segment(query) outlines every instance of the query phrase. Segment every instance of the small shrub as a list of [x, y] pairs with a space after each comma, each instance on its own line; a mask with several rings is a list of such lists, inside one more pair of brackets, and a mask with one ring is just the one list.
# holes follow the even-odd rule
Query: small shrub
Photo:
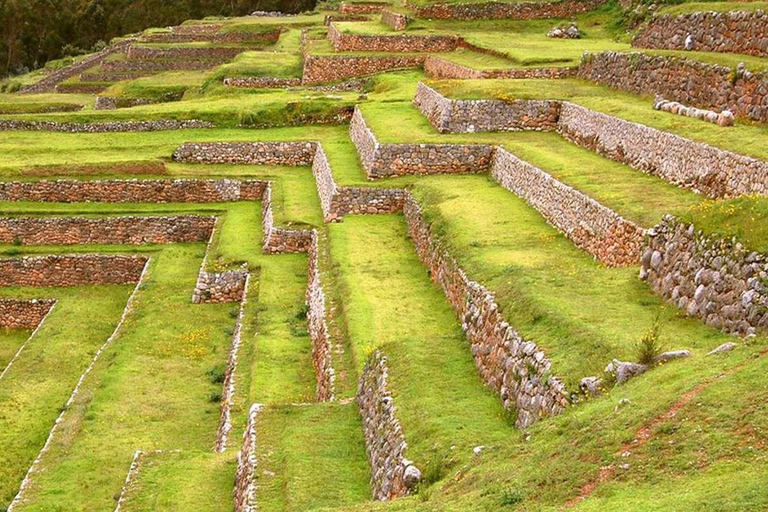
[[209, 394], [208, 401], [211, 403], [220, 403], [222, 399], [222, 394], [219, 392], [213, 392]]
[[520, 489], [512, 487], [508, 487], [510, 488], [503, 489], [500, 494], [500, 502], [502, 506], [512, 506], [516, 505], [524, 500], [524, 493]]
[[209, 378], [211, 383], [216, 384], [223, 383], [225, 375], [223, 370], [219, 367], [213, 367], [208, 370], [207, 374]]
[[641, 339], [637, 347], [637, 361], [641, 364], [649, 365], [653, 363], [657, 356], [662, 352], [660, 336], [660, 325], [659, 320], [657, 317], [648, 330]]
[[12, 244], [14, 246], [20, 246], [22, 245], [22, 241], [20, 237], [16, 236], [18, 237], [14, 237]]
[[21, 83], [17, 81], [13, 81], [13, 82], [8, 83], [6, 87], [6, 92], [10, 93], [14, 93], [19, 91], [21, 88]]

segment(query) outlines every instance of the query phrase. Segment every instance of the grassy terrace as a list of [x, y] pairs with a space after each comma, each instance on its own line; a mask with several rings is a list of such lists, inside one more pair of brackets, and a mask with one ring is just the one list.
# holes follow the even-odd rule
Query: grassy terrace
[[343, 223], [330, 225], [330, 249], [345, 302], [343, 308], [357, 368], [361, 369], [369, 354], [378, 347], [389, 357], [390, 386], [409, 447], [406, 455], [430, 475], [432, 482], [441, 479], [451, 467], [469, 462], [474, 445], [499, 445], [514, 436], [513, 421], [505, 413], [497, 396], [482, 384], [458, 321], [440, 289], [430, 281], [406, 236], [407, 231], [402, 216], [349, 216]]
[[19, 349], [29, 337], [32, 332], [31, 330], [19, 329], [9, 329], [0, 329], [0, 373], [5, 369]]

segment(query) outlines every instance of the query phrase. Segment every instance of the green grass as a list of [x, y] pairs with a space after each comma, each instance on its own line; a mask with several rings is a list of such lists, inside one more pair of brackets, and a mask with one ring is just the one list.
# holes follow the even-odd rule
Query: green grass
[[450, 467], [464, 463], [471, 459], [473, 446], [502, 443], [514, 436], [513, 420], [508, 417], [495, 393], [483, 385], [474, 364], [469, 345], [452, 310], [438, 286], [430, 281], [406, 235], [406, 227], [402, 216], [352, 216], [330, 227], [330, 248], [343, 298], [344, 315], [357, 367], [359, 371], [372, 351], [379, 348], [388, 358], [390, 386], [408, 444], [406, 456], [424, 471], [431, 471], [434, 480], [440, 480]]
[[342, 404], [320, 404], [308, 406], [268, 406], [260, 412], [257, 421], [258, 457], [259, 463], [256, 479], [258, 508], [265, 511], [301, 511], [343, 506], [370, 500], [369, 471], [362, 431], [362, 425], [355, 403]]
[[0, 330], [0, 374], [5, 369], [19, 349], [30, 336], [33, 331], [29, 330], [15, 328], [13, 329], [4, 328]]

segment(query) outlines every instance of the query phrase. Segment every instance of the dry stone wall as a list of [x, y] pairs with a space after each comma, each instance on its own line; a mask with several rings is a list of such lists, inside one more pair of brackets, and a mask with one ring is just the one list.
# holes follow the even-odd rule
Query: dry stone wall
[[45, 121], [34, 121], [0, 120], [0, 131], [24, 130], [29, 131], [42, 131], [79, 133], [140, 132], [191, 129], [216, 128], [213, 123], [199, 120], [187, 120], [121, 121], [82, 123], [76, 123]]
[[388, 376], [387, 359], [377, 350], [364, 367], [357, 390], [357, 402], [362, 421], [367, 454], [371, 467], [371, 484], [374, 500], [385, 501], [406, 495], [417, 485], [422, 473], [404, 456], [407, 445], [400, 423], [396, 416], [395, 405], [388, 386]]
[[470, 343], [477, 368], [484, 382], [499, 394], [505, 408], [517, 411], [517, 426], [527, 428], [540, 418], [560, 414], [568, 405], [567, 391], [560, 380], [553, 375], [550, 360], [536, 344], [526, 340], [504, 320], [493, 294], [480, 284], [469, 279], [456, 261], [432, 234], [420, 208], [415, 199], [408, 193], [404, 205], [404, 215], [419, 258], [428, 269], [433, 280], [440, 284], [448, 300], [462, 323], [462, 327]]
[[139, 60], [146, 59], [175, 59], [184, 60], [207, 59], [223, 59], [230, 60], [240, 53], [248, 50], [244, 47], [213, 46], [193, 47], [164, 47], [158, 48], [154, 47], [142, 46], [134, 44], [128, 50], [127, 55], [129, 59]]
[[173, 153], [173, 160], [192, 163], [225, 164], [246, 164], [300, 166], [311, 165], [318, 145], [313, 142], [212, 142], [208, 143], [184, 143]]
[[259, 412], [264, 408], [261, 404], [253, 404], [250, 409], [246, 426], [243, 436], [243, 442], [240, 450], [237, 455], [237, 466], [235, 475], [234, 498], [234, 512], [256, 512], [257, 508], [256, 499], [256, 486], [254, 480], [257, 464], [257, 440], [256, 423]]
[[374, 179], [392, 176], [411, 174], [462, 173], [482, 172], [487, 170], [490, 164], [494, 148], [488, 145], [430, 144], [380, 144], [366, 124], [361, 111], [356, 109], [350, 125], [350, 136], [356, 147], [362, 163], [369, 178]]
[[0, 217], [0, 243], [19, 243], [25, 245], [73, 245], [96, 244], [139, 244], [154, 243], [161, 244], [205, 241], [209, 239], [215, 222], [215, 218], [193, 215], [180, 215], [176, 216], [132, 216], [97, 218], [75, 217]]
[[210, 272], [205, 269], [206, 264], [205, 261], [201, 267], [193, 294], [192, 303], [219, 303], [238, 302], [242, 301], [245, 293], [246, 284], [249, 273], [246, 268], [217, 272]]
[[768, 261], [765, 255], [749, 251], [734, 239], [726, 240], [715, 238], [696, 231], [693, 225], [680, 222], [668, 215], [661, 223], [649, 232], [648, 244], [642, 257], [640, 277], [650, 284], [654, 291], [688, 314], [704, 320], [707, 324], [733, 334], [748, 335], [768, 326], [768, 293], [766, 289], [766, 279], [768, 275]]
[[416, 68], [422, 65], [426, 57], [422, 55], [361, 56], [353, 55], [327, 56], [305, 55], [302, 83], [307, 84], [315, 84], [340, 81], [345, 79], [379, 73], [394, 70]]
[[740, 67], [735, 70], [724, 66], [707, 64], [693, 60], [667, 56], [657, 56], [635, 53], [604, 52], [584, 55], [577, 76], [610, 87], [638, 94], [649, 94], [656, 95], [688, 105], [715, 110], [731, 110], [735, 116], [761, 122], [768, 122], [768, 73], [753, 73]]
[[301, 78], [262, 77], [228, 77], [223, 80], [223, 85], [230, 87], [243, 88], [278, 88], [295, 87], [301, 85]]
[[386, 2], [341, 2], [339, 9], [340, 13], [345, 14], [374, 14], [381, 11], [390, 4]]
[[16, 286], [43, 287], [138, 283], [148, 258], [135, 256], [103, 255], [51, 255], [0, 259], [0, 286]]
[[400, 13], [387, 9], [383, 9], [381, 12], [381, 22], [387, 25], [391, 28], [396, 31], [402, 31], [406, 29], [408, 24], [408, 17], [404, 14]]
[[430, 56], [424, 61], [424, 71], [430, 78], [439, 79], [555, 79], [575, 77], [577, 73], [577, 68], [561, 67], [523, 68], [513, 68], [489, 70], [478, 70], [441, 58]]
[[332, 347], [326, 320], [326, 306], [325, 295], [321, 283], [319, 264], [319, 245], [318, 234], [316, 230], [311, 230], [311, 242], [308, 248], [308, 279], [306, 295], [308, 330], [312, 343], [312, 360], [316, 375], [316, 401], [334, 401], [335, 389], [335, 373], [333, 368]]
[[677, 50], [692, 50], [696, 51], [738, 53], [764, 57], [768, 56], [768, 13], [760, 10], [754, 12], [744, 11], [718, 12], [698, 12], [676, 16], [664, 15], [653, 17], [645, 28], [634, 38], [632, 45], [636, 47]]
[[371, 51], [400, 53], [419, 52], [448, 52], [456, 49], [460, 39], [454, 36], [430, 35], [371, 35], [344, 33], [338, 30], [334, 24], [330, 22], [328, 30], [328, 38], [331, 42], [335, 51]]
[[424, 6], [414, 5], [406, 1], [405, 5], [414, 10], [418, 18], [468, 20], [491, 19], [518, 19], [569, 18], [577, 14], [587, 12], [597, 8], [604, 4], [606, 0], [559, 0], [551, 2], [521, 2], [517, 3], [507, 2], [461, 3], [434, 3]]
[[207, 59], [185, 60], [163, 59], [128, 60], [103, 62], [101, 66], [101, 71], [111, 73], [140, 72], [186, 71], [197, 71], [211, 69], [226, 63], [229, 59], [221, 58], [215, 59]]
[[636, 265], [640, 258], [643, 244], [644, 230], [586, 195], [562, 183], [540, 169], [520, 159], [502, 148], [497, 148], [491, 168], [491, 176], [503, 187], [517, 195], [541, 213], [548, 222], [568, 237], [580, 248], [607, 265], [616, 267]]
[[308, 230], [294, 230], [275, 227], [272, 207], [271, 188], [271, 184], [267, 183], [262, 198], [262, 209], [263, 251], [267, 253], [308, 252], [311, 244], [311, 232]]
[[559, 131], [566, 138], [582, 146], [592, 149], [605, 156], [683, 187], [689, 188], [713, 198], [730, 197], [747, 194], [768, 194], [768, 163], [719, 149], [675, 135], [601, 113], [567, 102], [563, 102], [559, 122]]
[[30, 300], [10, 299], [1, 298], [0, 301], [0, 328], [13, 329], [36, 329], [53, 307], [56, 302], [55, 300], [35, 299]]
[[546, 131], [556, 129], [560, 111], [561, 102], [548, 100], [517, 100], [510, 102], [498, 100], [450, 100], [422, 82], [419, 82], [413, 103], [436, 129], [442, 133], [467, 133], [495, 131], [541, 130]]
[[24, 182], [20, 181], [0, 182], [0, 201], [59, 202], [92, 202], [115, 203], [135, 202], [140, 203], [202, 203], [261, 200], [267, 182], [258, 180], [216, 179], [176, 179], [148, 180], [130, 179], [128, 180], [92, 180], [88, 181], [72, 180], [48, 180]]
[[71, 65], [53, 72], [34, 84], [23, 87], [19, 93], [38, 93], [51, 91], [60, 83], [67, 79], [77, 75], [88, 69], [93, 67], [106, 59], [111, 54], [123, 51], [133, 43], [133, 39], [127, 39], [106, 48], [100, 52], [90, 55]]

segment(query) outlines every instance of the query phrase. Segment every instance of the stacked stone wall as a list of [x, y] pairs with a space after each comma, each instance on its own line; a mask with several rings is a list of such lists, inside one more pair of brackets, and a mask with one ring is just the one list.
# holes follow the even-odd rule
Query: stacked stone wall
[[629, 266], [638, 264], [642, 250], [644, 230], [586, 195], [560, 182], [547, 173], [520, 159], [502, 148], [497, 148], [491, 170], [491, 176], [503, 187], [517, 195], [541, 213], [547, 221], [573, 241], [575, 245], [609, 266]]
[[509, 102], [498, 100], [450, 100], [422, 82], [419, 82], [413, 103], [436, 129], [442, 133], [468, 133], [494, 131], [540, 130], [547, 131], [556, 129], [560, 111], [561, 102], [546, 100], [517, 100]]
[[424, 67], [425, 72], [430, 78], [439, 79], [558, 79], [575, 77], [577, 73], [577, 68], [561, 67], [523, 68], [513, 68], [489, 70], [481, 70], [475, 69], [437, 57], [430, 56], [425, 60]]
[[356, 109], [350, 124], [350, 136], [356, 147], [362, 163], [369, 178], [374, 179], [392, 176], [412, 174], [457, 173], [485, 172], [490, 164], [494, 148], [488, 145], [430, 144], [380, 144], [367, 126], [360, 110]]
[[383, 9], [381, 12], [381, 22], [387, 25], [391, 28], [396, 31], [402, 31], [406, 29], [408, 24], [408, 17], [404, 14], [400, 13], [387, 9]]
[[206, 241], [210, 237], [214, 224], [214, 218], [194, 215], [179, 215], [175, 216], [132, 216], [97, 218], [75, 217], [0, 217], [0, 243], [19, 243], [23, 245], [74, 245], [97, 244], [140, 244], [153, 243], [162, 244]]
[[222, 23], [191, 23], [171, 27], [171, 32], [177, 34], [212, 35], [219, 32], [224, 26]]
[[246, 164], [298, 166], [311, 165], [318, 145], [313, 142], [213, 142], [209, 143], [184, 143], [173, 154], [173, 160], [192, 163], [225, 164]]
[[26, 300], [0, 298], [0, 328], [11, 329], [36, 329], [53, 307], [56, 302], [55, 300], [42, 300], [38, 299]]
[[245, 88], [278, 88], [295, 87], [301, 85], [301, 78], [264, 77], [228, 77], [223, 80], [223, 84], [228, 87]]
[[391, 4], [384, 2], [342, 2], [339, 8], [340, 13], [345, 14], [373, 14], [381, 12], [385, 8]]
[[709, 325], [733, 334], [748, 335], [768, 326], [768, 294], [764, 277], [768, 274], [768, 261], [764, 255], [749, 251], [734, 239], [726, 240], [715, 238], [696, 231], [693, 225], [685, 224], [668, 215], [661, 223], [649, 232], [648, 243], [642, 258], [640, 277], [647, 281], [654, 291], [691, 316], [700, 318]]
[[80, 82], [114, 82], [128, 80], [132, 80], [153, 74], [150, 72], [129, 72], [125, 73], [91, 72], [80, 74], [79, 78]]
[[44, 131], [74, 133], [103, 133], [126, 132], [140, 132], [191, 129], [215, 128], [214, 123], [198, 120], [185, 120], [181, 121], [173, 120], [139, 121], [119, 121], [84, 123], [76, 123], [45, 121], [32, 121], [0, 120], [0, 131], [22, 130], [27, 131]]
[[447, 52], [455, 50], [458, 45], [459, 39], [454, 36], [430, 35], [372, 35], [341, 33], [332, 22], [328, 29], [328, 38], [333, 45], [335, 51], [369, 51], [403, 53], [430, 52]]
[[395, 405], [388, 386], [388, 376], [387, 359], [377, 350], [365, 366], [358, 385], [357, 402], [362, 421], [367, 454], [371, 467], [371, 484], [374, 500], [385, 501], [406, 495], [415, 487], [421, 476], [420, 471], [404, 457], [407, 445], [401, 425], [396, 415]]
[[234, 498], [234, 512], [256, 512], [257, 508], [256, 499], [256, 485], [254, 480], [257, 466], [257, 440], [256, 423], [259, 412], [264, 408], [261, 404], [253, 404], [249, 411], [248, 419], [243, 436], [243, 442], [240, 450], [237, 455], [237, 466], [235, 475]]
[[[676, 50], [689, 50], [713, 52], [740, 53], [763, 57], [768, 56], [768, 13], [759, 10], [754, 12], [742, 11], [720, 12], [698, 12], [676, 16], [664, 15], [653, 17], [645, 28], [634, 38], [632, 45], [636, 47]], [[690, 42], [685, 44], [690, 36]]]
[[245, 294], [246, 283], [248, 278], [249, 273], [246, 268], [217, 272], [210, 272], [205, 269], [206, 263], [205, 260], [201, 267], [193, 294], [192, 303], [218, 303], [241, 302]]
[[550, 2], [522, 2], [518, 3], [504, 2], [469, 3], [435, 3], [423, 6], [413, 5], [406, 1], [405, 4], [415, 11], [418, 18], [468, 20], [491, 19], [522, 19], [526, 20], [548, 18], [569, 18], [575, 15], [593, 10], [604, 4], [606, 0], [561, 0]]
[[32, 287], [79, 286], [86, 285], [119, 284], [137, 283], [142, 274], [147, 258], [132, 256], [102, 255], [52, 255], [28, 257], [0, 259], [0, 286]]
[[177, 59], [184, 60], [207, 59], [223, 59], [230, 60], [240, 53], [244, 52], [248, 48], [240, 47], [212, 46], [210, 47], [182, 47], [160, 48], [141, 46], [134, 44], [128, 50], [128, 58], [137, 60], [148, 59]]
[[228, 43], [274, 43], [278, 41], [281, 33], [279, 29], [272, 32], [262, 33], [236, 32], [205, 34], [189, 34], [174, 32], [159, 33], [143, 35], [140, 41], [150, 43], [176, 43], [199, 42]]
[[607, 86], [637, 94], [653, 94], [688, 105], [715, 110], [730, 110], [736, 116], [760, 122], [768, 122], [768, 74], [750, 72], [740, 67], [735, 70], [724, 66], [708, 64], [693, 60], [667, 56], [657, 56], [635, 53], [605, 52], [585, 55], [579, 68], [579, 77]]
[[644, 172], [655, 175], [674, 184], [691, 189], [713, 198], [731, 197], [747, 194], [768, 194], [768, 163], [689, 140], [676, 135], [607, 115], [567, 102], [563, 102], [559, 122], [559, 131], [566, 138], [582, 146], [592, 149], [609, 158], [629, 165]]
[[223, 58], [215, 59], [180, 60], [168, 59], [138, 60], [124, 60], [103, 62], [101, 65], [101, 71], [111, 73], [140, 72], [186, 71], [197, 71], [210, 69], [226, 63], [229, 59]]
[[51, 73], [41, 80], [34, 84], [23, 87], [19, 93], [39, 93], [53, 90], [57, 85], [67, 79], [77, 75], [103, 61], [110, 55], [114, 53], [124, 51], [134, 40], [126, 40], [110, 46], [95, 54], [88, 56], [76, 63], [58, 70]]
[[422, 55], [361, 56], [352, 55], [346, 56], [327, 56], [305, 55], [302, 82], [306, 84], [314, 84], [339, 81], [351, 78], [395, 70], [416, 68], [422, 65], [426, 57]]
[[333, 202], [334, 198], [337, 194], [338, 188], [333, 177], [329, 162], [322, 146], [319, 143], [313, 160], [312, 171], [315, 178], [318, 194], [325, 221], [329, 222], [336, 219], [336, 214]]
[[94, 105], [94, 110], [114, 110], [120, 108], [128, 108], [138, 106], [153, 104], [158, 103], [155, 100], [147, 98], [123, 98], [108, 96], [97, 96]]
[[55, 92], [65, 94], [99, 94], [108, 88], [108, 85], [104, 84], [78, 83], [67, 83], [63, 84], [59, 84], [55, 86]]
[[132, 202], [145, 203], [203, 203], [241, 201], [256, 201], [261, 199], [267, 182], [258, 180], [216, 179], [182, 179], [146, 180], [130, 179], [128, 180], [94, 180], [90, 181], [70, 180], [48, 180], [25, 182], [18, 181], [0, 182], [0, 201], [59, 202], [93, 202], [116, 203]]
[[308, 279], [306, 295], [308, 331], [312, 342], [312, 359], [317, 381], [316, 390], [316, 401], [330, 401], [334, 399], [335, 391], [335, 373], [333, 368], [332, 347], [326, 320], [326, 306], [325, 295], [321, 283], [319, 264], [319, 246], [318, 233], [314, 229], [310, 233], [310, 243], [308, 247]]
[[493, 294], [480, 284], [469, 279], [456, 261], [432, 234], [420, 208], [415, 199], [408, 193], [404, 205], [404, 215], [419, 258], [428, 269], [432, 277], [443, 289], [449, 302], [462, 322], [462, 327], [470, 343], [477, 368], [484, 382], [499, 394], [505, 408], [517, 411], [517, 426], [527, 428], [540, 418], [558, 414], [568, 406], [567, 394], [564, 386], [552, 373], [551, 362], [536, 344], [525, 340], [504, 319]]
[[262, 198], [262, 209], [263, 251], [267, 253], [307, 252], [311, 244], [311, 232], [308, 230], [302, 230], [278, 228], [274, 227], [274, 219], [272, 205], [271, 188], [271, 184], [267, 183]]

